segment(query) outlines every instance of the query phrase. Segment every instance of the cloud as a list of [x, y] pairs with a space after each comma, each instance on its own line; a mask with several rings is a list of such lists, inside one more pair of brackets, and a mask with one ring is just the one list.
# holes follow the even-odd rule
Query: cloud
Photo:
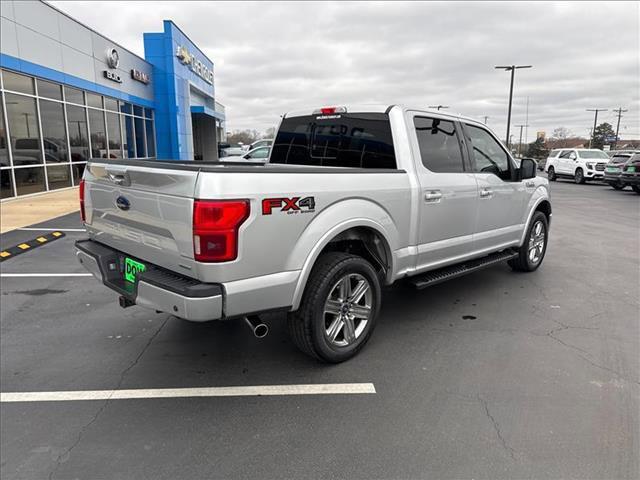
[[143, 56], [142, 32], [161, 30], [163, 19], [173, 19], [214, 62], [217, 100], [227, 106], [227, 129], [249, 128], [263, 130], [277, 123], [280, 113], [303, 106], [351, 103], [402, 103], [418, 107], [436, 104], [450, 105], [452, 111], [478, 118], [489, 115], [489, 123], [500, 136], [505, 136], [509, 73], [493, 69], [494, 65], [531, 64], [535, 68], [517, 71], [514, 93], [513, 124], [525, 123], [526, 103], [529, 98], [529, 141], [533, 140], [535, 132], [565, 126], [577, 135], [587, 135], [594, 118], [585, 108], [609, 108], [598, 118], [615, 124], [614, 108], [628, 108], [621, 121], [621, 133], [627, 138], [640, 138], [640, 50], [638, 38], [640, 13], [639, 3], [515, 3], [327, 2], [153, 2], [129, 2], [123, 3], [54, 1], [56, 7]]

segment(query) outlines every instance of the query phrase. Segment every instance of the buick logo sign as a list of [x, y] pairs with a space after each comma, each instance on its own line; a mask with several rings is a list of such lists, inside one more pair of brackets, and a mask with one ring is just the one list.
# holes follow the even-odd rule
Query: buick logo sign
[[124, 211], [129, 210], [131, 205], [129, 200], [126, 197], [122, 196], [118, 196], [115, 203], [117, 207], [118, 208]]
[[114, 48], [108, 48], [106, 51], [106, 61], [108, 66], [113, 69], [117, 68], [119, 64], [119, 56], [118, 51]]

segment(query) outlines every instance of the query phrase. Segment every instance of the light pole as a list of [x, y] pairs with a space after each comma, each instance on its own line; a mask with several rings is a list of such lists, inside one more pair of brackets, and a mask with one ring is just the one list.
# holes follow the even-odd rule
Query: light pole
[[484, 116], [484, 123], [486, 126], [488, 118], [491, 118], [488, 116]]
[[515, 126], [520, 128], [520, 133], [518, 149], [518, 156], [521, 156], [522, 137], [523, 129], [524, 127], [528, 127], [530, 125], [524, 124], [520, 124], [522, 125], [517, 125]]
[[511, 71], [510, 89], [509, 98], [508, 111], [507, 128], [506, 137], [507, 147], [509, 150], [510, 130], [510, 124], [512, 107], [512, 103], [514, 80], [515, 69], [532, 68], [532, 65], [512, 65], [510, 66], [495, 66], [494, 69], [501, 69], [507, 71]]
[[607, 109], [600, 109], [596, 108], [594, 109], [586, 109], [586, 111], [591, 111], [595, 112], [594, 119], [594, 127], [593, 125], [592, 135], [590, 136], [589, 147], [590, 149], [592, 146], [592, 144], [595, 140], [595, 136], [596, 126], [597, 122], [598, 112], [603, 111], [607, 111]]
[[449, 108], [449, 106], [442, 105], [438, 105], [436, 106], [430, 106], [427, 108], [434, 108], [438, 110], [443, 109]]
[[616, 110], [612, 110], [617, 113], [618, 120], [617, 118], [616, 136], [614, 146], [614, 150], [618, 149], [617, 148], [618, 137], [619, 133], [620, 121], [623, 112], [627, 112], [629, 110], [625, 109], [622, 109], [622, 107], [620, 107]]

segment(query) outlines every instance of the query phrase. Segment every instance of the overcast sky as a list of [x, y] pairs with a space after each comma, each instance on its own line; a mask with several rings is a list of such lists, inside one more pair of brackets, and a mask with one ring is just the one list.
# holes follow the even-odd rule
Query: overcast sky
[[400, 103], [420, 107], [442, 104], [451, 106], [450, 110], [481, 119], [488, 114], [488, 123], [502, 138], [506, 131], [509, 73], [493, 69], [494, 65], [531, 64], [535, 68], [516, 72], [512, 125], [524, 124], [527, 96], [529, 100], [529, 141], [535, 140], [535, 131], [546, 131], [549, 136], [555, 127], [564, 126], [577, 135], [588, 136], [594, 117], [586, 108], [608, 108], [597, 119], [615, 124], [614, 108], [626, 108], [620, 129], [622, 138], [640, 138], [640, 47], [639, 43], [640, 3], [627, 3], [418, 3], [232, 2], [79, 2], [51, 1], [53, 5], [143, 57], [143, 32], [162, 30], [162, 19], [171, 19], [214, 61], [216, 99], [227, 106], [227, 130], [251, 128], [261, 131], [277, 123], [280, 113], [302, 106], [338, 105], [348, 103]]

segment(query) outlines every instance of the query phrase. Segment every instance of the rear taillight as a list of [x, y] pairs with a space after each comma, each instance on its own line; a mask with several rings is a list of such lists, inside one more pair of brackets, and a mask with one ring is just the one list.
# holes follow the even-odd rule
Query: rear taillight
[[85, 191], [85, 181], [86, 180], [82, 179], [79, 184], [79, 195], [80, 209], [81, 219], [84, 224], [86, 222], [85, 205], [84, 195]]
[[196, 261], [205, 262], [224, 262], [236, 259], [238, 252], [238, 233], [240, 225], [249, 217], [250, 209], [249, 200], [194, 200], [193, 223], [194, 255]]

